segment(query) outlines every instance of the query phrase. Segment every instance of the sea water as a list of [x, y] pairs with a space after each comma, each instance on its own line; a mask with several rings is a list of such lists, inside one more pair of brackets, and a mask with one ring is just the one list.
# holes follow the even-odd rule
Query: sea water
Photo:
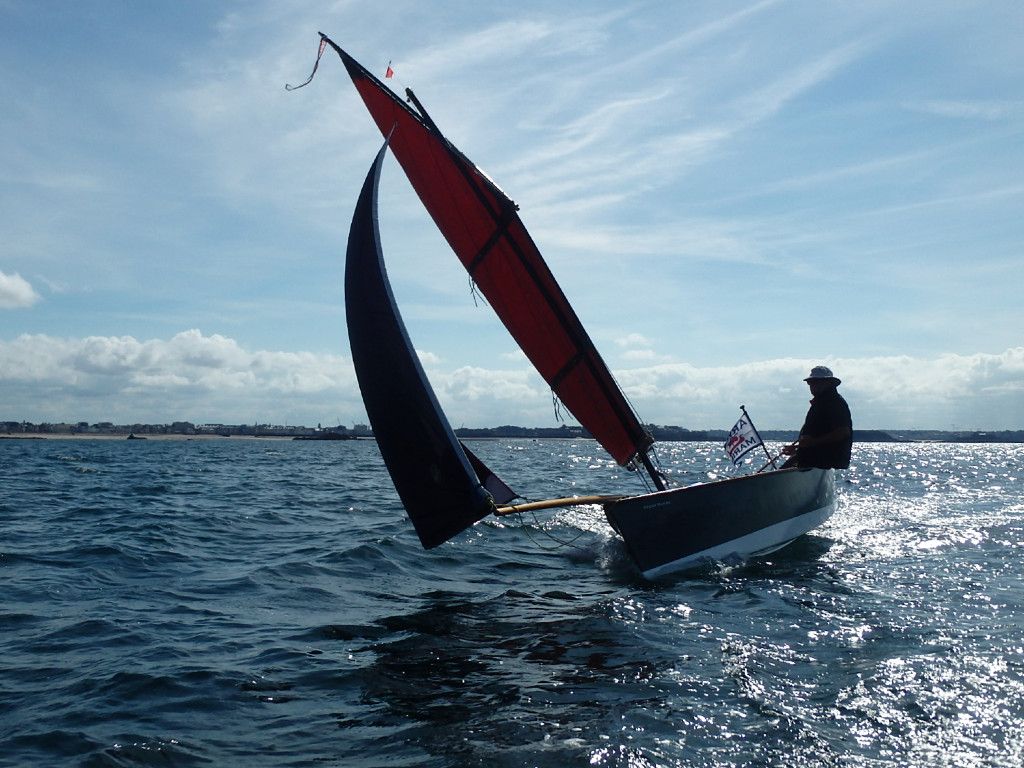
[[[0, 440], [0, 586], [0, 766], [861, 766], [1019, 766], [1024, 764], [1024, 498], [1024, 445], [857, 444], [852, 468], [839, 474], [839, 510], [826, 525], [763, 562], [704, 570], [653, 584], [641, 578], [596, 508], [581, 508], [484, 522], [434, 550], [422, 551], [371, 441], [305, 442], [230, 438], [217, 440]], [[639, 491], [635, 474], [615, 466], [591, 441], [473, 441], [472, 449], [514, 488], [529, 497]], [[681, 483], [729, 474], [718, 444], [661, 444], [661, 464]]]

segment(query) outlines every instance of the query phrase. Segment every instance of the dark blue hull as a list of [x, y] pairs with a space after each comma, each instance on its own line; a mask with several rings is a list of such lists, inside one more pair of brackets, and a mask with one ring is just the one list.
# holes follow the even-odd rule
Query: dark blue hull
[[834, 470], [810, 469], [789, 469], [756, 474], [628, 498], [606, 505], [605, 511], [610, 524], [623, 539], [629, 552], [646, 578], [653, 578], [697, 567], [713, 561], [733, 561], [767, 553], [784, 545], [825, 522], [835, 511]]

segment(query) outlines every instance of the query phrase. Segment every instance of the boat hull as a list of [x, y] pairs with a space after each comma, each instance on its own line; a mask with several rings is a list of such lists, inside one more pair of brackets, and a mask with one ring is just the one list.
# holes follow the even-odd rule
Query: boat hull
[[623, 499], [605, 506], [606, 515], [612, 527], [623, 539], [630, 554], [645, 577], [652, 579], [717, 561], [734, 562], [773, 551], [825, 522], [833, 513], [836, 507], [834, 470], [794, 468], [750, 475]]

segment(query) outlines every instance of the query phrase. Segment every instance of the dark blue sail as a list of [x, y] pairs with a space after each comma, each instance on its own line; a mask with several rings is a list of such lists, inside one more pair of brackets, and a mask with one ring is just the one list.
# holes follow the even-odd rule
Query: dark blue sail
[[381, 453], [399, 495], [425, 549], [438, 546], [493, 511], [493, 501], [477, 477], [441, 409], [417, 357], [399, 313], [385, 270], [377, 219], [377, 188], [387, 147], [386, 141], [364, 181], [350, 228], [345, 275], [345, 296], [348, 331], [354, 366], [368, 416]]

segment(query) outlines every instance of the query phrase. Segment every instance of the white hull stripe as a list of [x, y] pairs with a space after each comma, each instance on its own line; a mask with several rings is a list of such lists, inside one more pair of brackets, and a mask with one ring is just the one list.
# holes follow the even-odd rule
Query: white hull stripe
[[794, 539], [822, 524], [834, 513], [835, 503], [761, 529], [738, 538], [648, 570], [643, 572], [644, 578], [653, 579], [675, 572], [708, 564], [710, 562], [738, 559], [742, 561], [760, 553], [765, 554], [780, 548]]

